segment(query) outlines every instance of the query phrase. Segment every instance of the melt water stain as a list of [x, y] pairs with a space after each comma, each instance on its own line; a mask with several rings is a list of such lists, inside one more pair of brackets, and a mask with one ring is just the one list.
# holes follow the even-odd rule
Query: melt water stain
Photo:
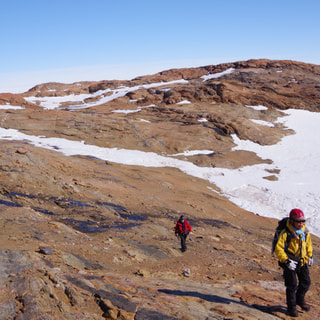
[[141, 224], [133, 223], [117, 222], [113, 223], [113, 224], [100, 226], [98, 222], [90, 221], [78, 220], [70, 218], [68, 218], [62, 221], [66, 224], [70, 225], [77, 230], [78, 230], [84, 233], [103, 232], [105, 232], [111, 229], [126, 229], [138, 226]]
[[142, 224], [134, 223], [129, 223], [117, 222], [113, 224], [110, 228], [115, 229], [127, 229], [135, 227], [140, 225]]
[[61, 207], [67, 208], [74, 207], [91, 207], [91, 205], [86, 204], [76, 200], [61, 198], [56, 197], [52, 197], [49, 199]]
[[134, 213], [126, 213], [129, 212], [128, 209], [120, 205], [115, 204], [113, 203], [104, 202], [100, 203], [97, 203], [102, 206], [110, 207], [116, 211], [120, 216], [121, 218], [131, 220], [138, 221], [142, 221], [147, 220], [147, 218], [141, 215]]
[[[110, 229], [127, 229], [141, 225], [137, 223], [148, 219], [141, 215], [133, 213], [127, 213], [130, 212], [127, 208], [113, 203], [105, 202], [98, 202], [98, 205], [112, 208], [122, 218], [126, 220], [126, 221], [118, 221], [108, 225], [99, 226], [99, 222], [79, 220], [74, 219], [70, 218], [64, 219], [63, 222], [71, 226], [76, 229], [85, 233], [100, 232], [104, 232]], [[70, 208], [79, 207], [84, 207], [88, 208], [92, 206], [76, 200], [56, 197], [44, 198], [40, 197], [30, 194], [26, 194], [11, 192], [9, 198], [13, 198], [18, 197], [22, 198], [37, 199], [47, 202], [52, 202], [61, 207], [66, 209]], [[48, 215], [52, 216], [56, 216], [55, 212], [39, 207], [32, 207], [32, 209], [38, 212]], [[0, 200], [0, 204], [13, 207], [21, 207], [23, 206], [11, 201]], [[127, 221], [133, 221], [135, 222], [125, 222]]]
[[125, 219], [137, 221], [143, 221], [147, 220], [147, 218], [143, 216], [136, 214], [132, 213], [134, 214], [128, 214], [120, 213], [120, 216]]
[[[76, 200], [63, 198], [55, 197], [50, 197], [49, 199], [41, 197], [38, 197], [32, 194], [26, 194], [14, 192], [10, 192], [9, 196], [6, 197], [11, 198], [20, 198], [37, 199], [48, 202], [53, 202], [57, 205], [64, 208], [79, 207], [91, 207], [91, 205], [86, 204]], [[5, 205], [10, 206], [23, 207], [20, 205], [15, 203], [15, 202], [0, 200], [0, 204], [4, 204]], [[48, 210], [35, 207], [37, 208], [33, 208], [34, 210], [42, 213], [51, 215], [55, 215], [55, 214]]]
[[10, 201], [2, 200], [0, 198], [0, 204], [1, 204], [11, 207], [23, 207], [20, 205]]
[[112, 203], [106, 202], [98, 202], [98, 205], [103, 206], [110, 207], [114, 209], [118, 214], [125, 212], [127, 212], [127, 209], [124, 207], [123, 206]]
[[10, 196], [24, 197], [26, 198], [33, 199], [37, 197], [35, 195], [25, 194], [18, 193], [14, 192], [10, 192]]
[[47, 215], [56, 216], [56, 214], [46, 209], [36, 208], [31, 208], [36, 211]]
[[34, 195], [30, 194], [25, 194], [13, 192], [10, 192], [10, 196], [27, 198], [32, 199], [39, 199], [43, 201], [52, 202], [60, 206], [67, 207], [72, 207], [76, 206], [81, 207], [92, 207], [89, 205], [76, 200], [63, 198], [55, 197], [46, 198], [42, 197], [38, 197]]
[[[5, 196], [9, 199], [13, 200], [12, 197], [22, 197], [35, 198], [35, 196], [30, 195], [26, 195], [18, 193], [10, 192], [11, 193], [7, 196]], [[9, 201], [0, 199], [0, 204], [2, 204], [11, 207], [21, 207], [23, 206], [12, 201]]]
[[108, 230], [109, 228], [109, 226], [98, 226], [97, 222], [90, 221], [78, 220], [70, 218], [68, 218], [62, 221], [69, 225], [70, 225], [74, 228], [84, 233], [100, 232], [104, 232]]
[[202, 222], [206, 224], [217, 228], [220, 229], [223, 227], [229, 227], [234, 229], [238, 229], [236, 227], [227, 222], [215, 219], [201, 219], [201, 223]]
[[[49, 198], [39, 197], [35, 196], [37, 195], [30, 194], [26, 194], [14, 192], [10, 192], [6, 197], [12, 201], [0, 199], [0, 204], [5, 205], [11, 207], [21, 207], [23, 206], [13, 201], [19, 198], [38, 199], [42, 201], [49, 202], [53, 202], [57, 205], [64, 208], [85, 207], [92, 207], [89, 205], [76, 200], [62, 198], [54, 197]], [[57, 215], [53, 212], [49, 210], [38, 207], [30, 207], [34, 210], [40, 213], [41, 213], [52, 216], [56, 216]]]

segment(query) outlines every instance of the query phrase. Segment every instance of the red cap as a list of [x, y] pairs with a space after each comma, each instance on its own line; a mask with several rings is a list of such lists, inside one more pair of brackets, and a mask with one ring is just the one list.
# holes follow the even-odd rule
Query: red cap
[[302, 218], [304, 218], [304, 214], [302, 210], [295, 208], [296, 209], [292, 209], [290, 212], [290, 219], [296, 220]]

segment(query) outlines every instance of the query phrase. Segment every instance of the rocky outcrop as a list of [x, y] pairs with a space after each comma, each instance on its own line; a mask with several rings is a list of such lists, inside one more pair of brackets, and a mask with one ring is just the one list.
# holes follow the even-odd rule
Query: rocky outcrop
[[[194, 68], [174, 69], [161, 72], [153, 75], [138, 77], [130, 81], [118, 81], [80, 82], [69, 84], [49, 83], [36, 86], [23, 95], [40, 97], [49, 96], [64, 96], [72, 94], [94, 93], [108, 89], [113, 90], [119, 87], [137, 87], [153, 83], [164, 83], [183, 79], [188, 81], [188, 84], [174, 86], [174, 89], [164, 92], [152, 90], [138, 89], [129, 93], [131, 99], [143, 96], [145, 103], [152, 103], [156, 100], [166, 104], [174, 104], [187, 99], [193, 102], [239, 103], [243, 105], [264, 105], [281, 109], [296, 108], [318, 111], [320, 99], [319, 86], [320, 66], [291, 61], [253, 60]], [[231, 69], [235, 71], [204, 81], [204, 77], [210, 75], [217, 75]], [[147, 91], [144, 94], [140, 93], [141, 90]]]
[[89, 86], [96, 82], [88, 82], [85, 81], [81, 82], [77, 82], [70, 84], [66, 84], [54, 82], [51, 82], [37, 85], [31, 88], [28, 92], [24, 93], [25, 98], [26, 97], [30, 96], [41, 97], [47, 97], [66, 96], [72, 94], [77, 95], [90, 92], [89, 91]]
[[7, 105], [23, 107], [31, 108], [35, 108], [37, 107], [36, 105], [26, 101], [20, 94], [2, 93], [0, 93], [0, 105]]
[[[197, 178], [188, 176], [178, 169], [128, 166], [87, 156], [67, 156], [62, 153], [30, 145], [27, 141], [2, 140], [0, 146], [0, 319], [135, 319], [197, 320], [212, 319], [287, 319], [282, 272], [270, 251], [272, 237], [277, 222], [240, 209], [219, 193], [217, 187]], [[272, 161], [248, 152], [231, 150], [234, 146], [231, 134], [265, 145], [277, 143], [284, 136], [292, 133], [276, 121], [285, 108], [300, 108], [317, 111], [319, 106], [319, 66], [290, 61], [250, 60], [246, 61], [197, 68], [169, 70], [127, 81], [103, 81], [68, 84], [49, 83], [38, 85], [22, 95], [0, 94], [1, 104], [20, 105], [26, 109], [0, 109], [1, 128], [15, 129], [30, 135], [63, 138], [103, 147], [138, 150], [168, 155], [179, 154], [187, 150], [215, 150], [211, 154], [190, 156], [187, 160], [199, 166], [234, 168]], [[319, 281], [319, 239], [313, 236], [315, 264], [311, 269], [312, 286], [307, 298], [312, 307], [310, 313], [299, 311], [302, 319], [318, 319], [320, 312]], [[183, 253], [172, 229], [180, 214], [185, 213], [194, 229], [188, 240], [188, 250]], [[62, 100], [60, 109], [44, 109], [37, 98], [67, 97], [84, 93], [85, 100], [73, 101]], [[265, 105], [266, 110], [258, 111], [246, 106]], [[275, 170], [266, 174], [270, 180], [277, 178]], [[185, 159], [185, 155], [176, 155], [176, 159]], [[67, 108], [76, 105], [87, 108]], [[259, 120], [273, 125], [261, 125]]]

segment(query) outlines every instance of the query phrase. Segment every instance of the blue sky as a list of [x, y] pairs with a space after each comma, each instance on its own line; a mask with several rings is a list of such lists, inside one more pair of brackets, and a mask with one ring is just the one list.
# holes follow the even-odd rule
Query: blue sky
[[185, 0], [158, 1], [132, 0], [53, 0], [11, 0], [0, 2], [1, 17], [0, 22], [1, 38], [0, 61], [0, 92], [23, 92], [37, 84], [50, 81], [69, 82], [92, 80], [130, 79], [139, 75], [150, 74], [176, 67], [190, 67], [257, 58], [286, 59], [320, 64], [320, 25], [319, 21], [320, 1], [314, 0], [297, 1], [277, 0], [199, 0], [195, 1]]

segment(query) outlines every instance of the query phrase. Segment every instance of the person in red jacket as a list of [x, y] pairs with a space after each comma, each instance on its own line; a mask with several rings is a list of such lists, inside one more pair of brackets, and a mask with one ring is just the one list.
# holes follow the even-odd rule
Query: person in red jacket
[[192, 232], [191, 226], [190, 226], [189, 222], [185, 219], [184, 215], [181, 215], [175, 227], [175, 235], [180, 237], [181, 241], [181, 251], [183, 252], [187, 250], [186, 241], [188, 234]]

